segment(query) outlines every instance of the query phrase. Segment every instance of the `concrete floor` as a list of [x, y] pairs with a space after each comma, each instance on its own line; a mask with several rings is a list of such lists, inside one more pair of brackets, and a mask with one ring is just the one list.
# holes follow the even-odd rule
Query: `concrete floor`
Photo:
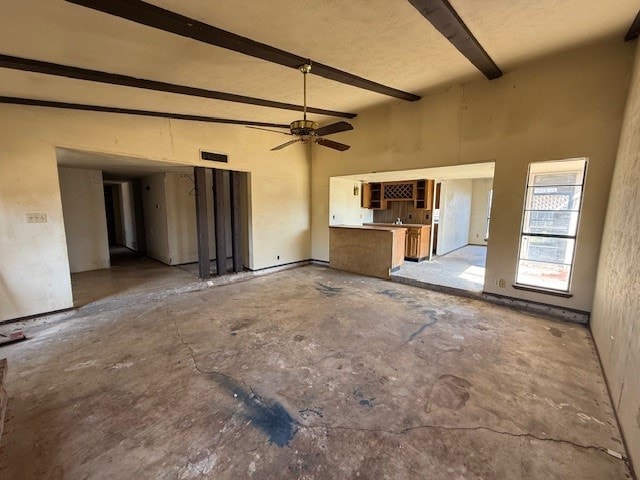
[[406, 261], [398, 271], [394, 272], [392, 276], [394, 280], [406, 279], [411, 284], [418, 286], [440, 286], [455, 290], [470, 292], [478, 295], [483, 292], [487, 246], [469, 245], [442, 256], [434, 256], [431, 261], [426, 260], [418, 263], [416, 262]]
[[78, 307], [86, 305], [102, 300], [125, 295], [136, 295], [183, 287], [186, 285], [200, 283], [197, 274], [197, 265], [195, 273], [181, 267], [170, 267], [160, 262], [122, 247], [111, 248], [111, 268], [71, 274], [74, 306]]
[[23, 326], [31, 340], [2, 348], [1, 353], [9, 358], [7, 423], [0, 447], [0, 479], [216, 478], [305, 479], [551, 479], [610, 480], [631, 478], [626, 463], [606, 451], [624, 452], [589, 332], [585, 327], [537, 318], [486, 303], [312, 266], [308, 266], [225, 286], [133, 303], [103, 302], [100, 308], [84, 308], [62, 321], [34, 320]]

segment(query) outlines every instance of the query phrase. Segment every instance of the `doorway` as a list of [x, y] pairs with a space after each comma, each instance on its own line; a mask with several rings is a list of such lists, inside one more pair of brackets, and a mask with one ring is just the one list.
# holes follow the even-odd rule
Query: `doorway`
[[[200, 250], [196, 212], [197, 194], [194, 169], [161, 162], [108, 155], [58, 149], [60, 187], [74, 302], [76, 306], [115, 296], [143, 294], [160, 290], [169, 290], [200, 282], [198, 264]], [[223, 177], [229, 180], [228, 187], [222, 188], [221, 217], [223, 241], [218, 242], [215, 234], [217, 219], [213, 207], [209, 208], [204, 223], [208, 236], [209, 261], [216, 261], [217, 243], [224, 243], [225, 250], [221, 258], [230, 267], [221, 272], [241, 271], [245, 268], [244, 259], [249, 259], [249, 243], [248, 174], [241, 172], [224, 172]], [[214, 170], [207, 169], [202, 196], [208, 205], [214, 202]], [[236, 194], [242, 207], [235, 217], [227, 213], [231, 209], [233, 189], [230, 180], [235, 174]], [[242, 251], [240, 266], [233, 263], [234, 246]], [[207, 274], [218, 275], [215, 266]], [[235, 222], [236, 237], [231, 221]]]

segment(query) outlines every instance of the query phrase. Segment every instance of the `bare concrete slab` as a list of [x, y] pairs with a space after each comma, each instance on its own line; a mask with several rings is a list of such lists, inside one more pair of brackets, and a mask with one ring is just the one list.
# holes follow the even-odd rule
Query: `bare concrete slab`
[[487, 246], [469, 245], [442, 256], [434, 256], [431, 261], [414, 262], [406, 261], [401, 268], [392, 274], [392, 278], [401, 282], [429, 288], [445, 287], [441, 290], [451, 289], [460, 293], [469, 292], [478, 296], [482, 293], [484, 284], [486, 256]]
[[9, 400], [5, 433], [0, 446], [0, 478], [21, 479], [205, 478], [342, 479], [630, 479], [627, 463], [609, 454], [608, 450], [625, 454], [588, 330], [580, 325], [558, 323], [482, 302], [310, 266], [234, 284], [122, 306], [83, 310], [61, 322], [33, 321], [23, 327], [31, 340], [3, 348], [12, 366], [7, 377]]

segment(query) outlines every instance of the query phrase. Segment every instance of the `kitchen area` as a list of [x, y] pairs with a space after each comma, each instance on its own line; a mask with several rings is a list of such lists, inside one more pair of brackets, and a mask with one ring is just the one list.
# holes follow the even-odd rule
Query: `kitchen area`
[[430, 288], [434, 285], [479, 294], [483, 289], [490, 216], [493, 179], [493, 162], [466, 166], [444, 167], [401, 172], [384, 172], [330, 179], [329, 262], [330, 267], [351, 272]]
[[[361, 207], [372, 212], [372, 221], [366, 221], [359, 225], [339, 225], [331, 226], [330, 239], [330, 265], [334, 268], [366, 274], [376, 271], [374, 275], [386, 279], [406, 261], [419, 262], [431, 259], [433, 239], [432, 230], [437, 224], [433, 225], [433, 212], [435, 183], [433, 179], [362, 183], [361, 188]], [[383, 243], [379, 250], [372, 250], [377, 244], [375, 238], [380, 237], [379, 231], [392, 232], [389, 236], [393, 238], [387, 243]], [[367, 252], [362, 261], [358, 260], [362, 252]], [[347, 254], [344, 247], [348, 245], [352, 251]], [[363, 272], [363, 264], [367, 266], [365, 269], [368, 273]]]

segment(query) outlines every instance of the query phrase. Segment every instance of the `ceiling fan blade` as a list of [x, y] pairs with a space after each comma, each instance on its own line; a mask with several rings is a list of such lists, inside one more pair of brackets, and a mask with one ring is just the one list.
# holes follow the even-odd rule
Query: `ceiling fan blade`
[[341, 151], [345, 151], [349, 149], [351, 147], [348, 145], [344, 144], [323, 138], [318, 138], [314, 140], [317, 144], [330, 148]]
[[345, 131], [352, 130], [354, 126], [344, 121], [339, 122], [322, 127], [318, 128], [315, 132], [317, 136], [324, 136]]
[[291, 136], [292, 134], [288, 132], [283, 132], [275, 130], [264, 128], [252, 126], [246, 126], [246, 128], [248, 128], [262, 130], [270, 132], [283, 134]]
[[273, 151], [274, 151], [282, 149], [292, 144], [302, 141], [302, 139], [297, 139], [290, 141], [275, 147], [270, 150]]

